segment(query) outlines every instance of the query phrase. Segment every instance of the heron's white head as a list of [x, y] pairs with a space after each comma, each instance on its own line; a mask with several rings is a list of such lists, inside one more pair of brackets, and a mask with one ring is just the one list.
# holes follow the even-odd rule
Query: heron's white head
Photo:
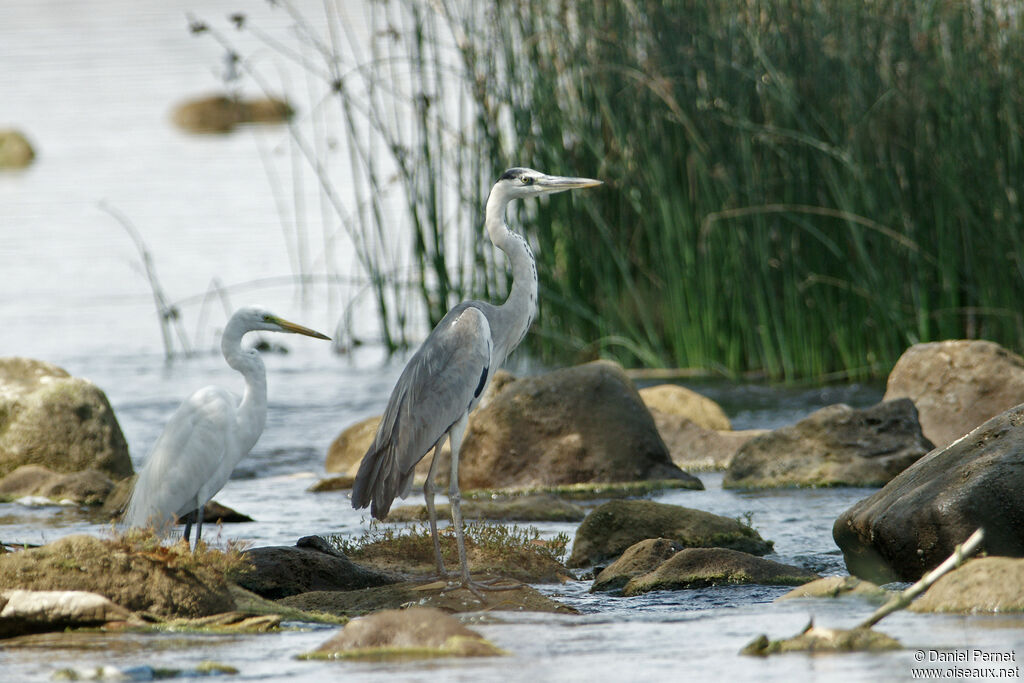
[[248, 331], [268, 331], [292, 333], [300, 334], [320, 339], [329, 340], [330, 338], [316, 331], [286, 320], [274, 314], [260, 306], [247, 306], [237, 310], [232, 316], [228, 324], [230, 326], [239, 325]]
[[551, 176], [532, 169], [517, 167], [506, 170], [499, 178], [492, 190], [492, 194], [506, 201], [517, 198], [525, 198], [554, 193], [572, 189], [591, 187], [602, 184], [602, 181], [587, 178]]

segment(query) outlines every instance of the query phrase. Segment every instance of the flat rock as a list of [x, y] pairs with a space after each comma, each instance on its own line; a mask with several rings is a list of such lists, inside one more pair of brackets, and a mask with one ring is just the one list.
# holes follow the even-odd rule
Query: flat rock
[[[580, 522], [586, 517], [586, 510], [580, 506], [552, 495], [524, 495], [518, 496], [472, 499], [463, 499], [462, 512], [464, 519], [516, 522]], [[425, 505], [408, 505], [391, 508], [385, 522], [399, 522], [428, 521], [428, 514]], [[450, 504], [436, 504], [436, 511], [439, 519], [450, 519]]]
[[19, 589], [34, 591], [84, 591], [99, 594], [132, 612], [148, 612], [164, 618], [177, 617], [195, 618], [234, 610], [235, 606], [221, 572], [202, 566], [185, 566], [193, 557], [179, 557], [170, 553], [140, 552], [115, 541], [105, 541], [89, 536], [75, 534], [38, 548], [0, 555], [0, 590]]
[[913, 403], [907, 399], [896, 399], [863, 409], [855, 409], [841, 403], [820, 409], [796, 424], [778, 429], [749, 441], [739, 448], [731, 462], [723, 482], [724, 488], [759, 488], [837, 486], [881, 486], [931, 450], [932, 446], [922, 434]]
[[722, 548], [686, 548], [675, 554], [651, 572], [631, 579], [623, 588], [623, 596], [633, 596], [656, 590], [678, 590], [711, 586], [745, 584], [778, 585], [799, 585], [819, 578], [817, 574], [801, 568], [783, 564], [738, 551]]
[[56, 631], [77, 627], [95, 626], [114, 621], [124, 621], [131, 617], [129, 610], [115, 604], [102, 595], [84, 591], [39, 591], [14, 589], [0, 592], [0, 638], [33, 633]]
[[895, 580], [915, 581], [944, 560], [980, 526], [985, 530], [984, 548], [990, 555], [1024, 557], [1024, 427], [1024, 408], [1023, 404], [1000, 414], [944, 449], [937, 449], [911, 466], [874, 494], [860, 501], [839, 516], [833, 527], [833, 537], [842, 551], [850, 573], [881, 584]]
[[682, 416], [666, 414], [652, 407], [650, 411], [659, 432], [669, 451], [672, 461], [678, 466], [686, 471], [713, 471], [727, 469], [736, 453], [743, 445], [755, 437], [767, 434], [769, 430], [758, 429], [734, 431], [724, 431], [705, 428]]
[[358, 589], [399, 582], [401, 578], [393, 574], [356, 564], [341, 553], [330, 548], [323, 539], [313, 540], [318, 537], [305, 537], [295, 546], [279, 546], [255, 548], [245, 551], [244, 555], [252, 565], [251, 569], [232, 578], [238, 585], [264, 598], [277, 599], [311, 591], [334, 591]]
[[884, 399], [909, 398], [916, 405], [924, 435], [938, 447], [944, 447], [996, 415], [1024, 402], [1024, 358], [992, 342], [981, 340], [949, 340], [913, 345], [899, 358], [889, 375]]
[[1024, 559], [990, 556], [970, 560], [960, 567], [943, 576], [908, 608], [916, 612], [995, 613], [1024, 613]]
[[664, 414], [684, 418], [705, 429], [726, 431], [731, 430], [731, 423], [722, 408], [713, 400], [685, 387], [674, 384], [662, 384], [641, 389], [639, 393], [646, 406], [652, 411], [657, 410]]
[[0, 359], [0, 476], [4, 476], [25, 464], [41, 465], [55, 472], [68, 473], [91, 469], [97, 470], [117, 481], [133, 473], [126, 441], [107, 398], [101, 390], [86, 380], [72, 377], [61, 368], [41, 361], [14, 357]]
[[507, 654], [476, 633], [465, 627], [458, 620], [439, 609], [426, 607], [411, 607], [403, 610], [386, 610], [350, 621], [340, 632], [315, 650], [311, 655], [328, 658], [379, 657], [494, 656]]
[[489, 611], [506, 611], [578, 614], [574, 608], [547, 597], [529, 585], [523, 584], [514, 589], [497, 591], [483, 591], [484, 603], [466, 589], [445, 590], [445, 582], [436, 581], [426, 584], [409, 582], [351, 591], [317, 591], [295, 595], [276, 601], [282, 607], [299, 609], [309, 612], [345, 616], [355, 616], [385, 609], [392, 609], [411, 604], [438, 608], [450, 613]]
[[[462, 490], [566, 485], [597, 482], [623, 482], [656, 479], [686, 480], [695, 488], [703, 488], [699, 481], [673, 464], [650, 414], [633, 385], [620, 366], [603, 360], [511, 382], [495, 395], [487, 406], [477, 411], [467, 431], [460, 456], [460, 483]], [[438, 482], [447, 481], [448, 464], [440, 462]]]
[[683, 547], [722, 547], [762, 555], [772, 551], [772, 543], [763, 539], [755, 530], [737, 520], [690, 508], [644, 500], [615, 500], [603, 504], [594, 509], [577, 529], [571, 555], [567, 563], [569, 567], [581, 567], [605, 562], [619, 556], [635, 543], [652, 538], [667, 538]]
[[651, 572], [683, 548], [680, 544], [664, 538], [647, 539], [631, 546], [613, 563], [599, 572], [589, 592], [609, 591], [622, 589], [632, 578]]
[[827, 576], [802, 585], [777, 598], [776, 601], [781, 601], [798, 598], [833, 598], [850, 595], [863, 597], [875, 601], [883, 601], [888, 597], [889, 592], [873, 583], [850, 576]]

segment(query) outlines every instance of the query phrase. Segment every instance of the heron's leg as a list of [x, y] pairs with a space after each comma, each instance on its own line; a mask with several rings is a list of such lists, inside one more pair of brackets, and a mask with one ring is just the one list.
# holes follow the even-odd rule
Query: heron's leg
[[435, 492], [434, 477], [438, 465], [441, 449], [447, 437], [443, 436], [435, 446], [433, 457], [424, 485], [424, 497], [429, 519], [430, 530], [435, 552], [436, 564], [439, 577], [444, 579], [447, 575], [443, 561], [437, 527], [437, 517], [434, 502]]
[[[459, 488], [458, 469], [461, 444], [468, 420], [468, 414], [461, 417], [449, 430], [449, 436], [451, 448], [451, 461], [449, 491], [449, 498], [453, 525], [455, 529], [463, 585], [471, 588], [470, 575], [465, 545], [461, 507], [461, 496]], [[478, 595], [482, 600], [482, 596]]]
[[205, 508], [205, 504], [200, 504], [197, 509], [196, 514], [197, 521], [196, 528], [196, 540], [194, 549], [197, 549], [200, 541]]

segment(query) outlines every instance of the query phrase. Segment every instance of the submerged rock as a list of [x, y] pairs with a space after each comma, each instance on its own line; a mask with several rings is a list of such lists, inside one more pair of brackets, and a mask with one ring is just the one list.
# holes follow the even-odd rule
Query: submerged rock
[[656, 590], [677, 590], [722, 585], [751, 584], [776, 585], [798, 585], [817, 579], [818, 575], [805, 569], [768, 560], [746, 553], [724, 548], [686, 548], [675, 554], [652, 571], [631, 579], [623, 588], [623, 596], [633, 596]]
[[731, 424], [725, 413], [716, 402], [683, 386], [672, 384], [662, 384], [640, 389], [639, 394], [644, 403], [652, 412], [657, 411], [666, 415], [684, 418], [705, 429], [727, 431], [732, 429]]
[[960, 567], [943, 576], [908, 608], [915, 612], [994, 613], [1024, 613], [1024, 559], [989, 556], [970, 560]]
[[45, 362], [22, 358], [0, 358], [0, 476], [5, 476], [20, 466], [28, 464], [41, 465], [53, 471], [66, 473], [95, 469], [119, 481], [133, 472], [126, 441], [105, 394], [88, 380], [72, 377], [63, 369]]
[[989, 419], [1019, 404], [1024, 403], [1024, 358], [992, 342], [981, 340], [950, 340], [913, 345], [899, 358], [889, 375], [884, 399], [909, 398], [916, 406], [924, 435], [938, 447], [945, 447]]
[[235, 610], [224, 576], [218, 570], [202, 565], [192, 554], [178, 555], [171, 552], [139, 551], [117, 541], [103, 541], [84, 534], [67, 537], [38, 548], [0, 555], [0, 589], [83, 591], [99, 594], [132, 612], [148, 612], [163, 618], [174, 617], [194, 618]]
[[252, 567], [232, 578], [238, 585], [264, 598], [277, 599], [306, 592], [329, 590], [337, 591], [371, 587], [399, 582], [401, 578], [393, 574], [356, 564], [318, 537], [304, 537], [294, 546], [280, 546], [255, 548], [245, 551], [244, 556]]
[[[538, 495], [540, 494], [473, 499], [464, 499], [461, 508], [464, 519], [517, 522], [580, 522], [586, 517], [586, 510], [580, 506], [551, 495]], [[394, 522], [428, 521], [428, 514], [425, 505], [407, 505], [391, 509], [385, 521]], [[439, 519], [450, 519], [450, 504], [436, 504], [436, 511]]]
[[1024, 432], [1024, 409], [1023, 405], [1002, 413], [944, 449], [937, 449], [904, 471], [878, 492], [858, 502], [840, 516], [833, 525], [833, 537], [843, 552], [847, 567], [852, 574], [881, 584], [895, 580], [915, 581], [944, 560], [980, 526], [985, 532], [984, 548], [990, 555], [1024, 556]]
[[740, 448], [732, 460], [722, 485], [727, 488], [764, 488], [798, 486], [881, 486], [931, 450], [932, 446], [922, 434], [913, 403], [905, 398], [881, 403], [865, 409], [855, 409], [841, 403], [821, 409], [795, 424], [778, 429], [749, 441]]
[[102, 595], [84, 591], [42, 591], [17, 589], [0, 591], [0, 638], [27, 634], [62, 630], [76, 627], [95, 626], [114, 621], [124, 621], [131, 617], [130, 611], [114, 603]]
[[833, 598], [850, 595], [859, 596], [874, 600], [880, 601], [888, 598], [889, 592], [873, 583], [850, 576], [828, 576], [804, 584], [777, 598], [776, 601], [781, 601], [798, 598]]
[[216, 95], [183, 102], [173, 110], [172, 119], [179, 128], [194, 133], [228, 133], [239, 125], [250, 123], [281, 123], [290, 119], [294, 112], [287, 102], [272, 98], [259, 98], [246, 100], [220, 95]]
[[664, 538], [644, 540], [631, 546], [613, 563], [599, 572], [589, 592], [611, 591], [623, 588], [631, 579], [651, 572], [682, 549], [680, 544]]
[[[603, 360], [511, 382], [472, 418], [460, 455], [460, 484], [463, 490], [547, 486], [595, 482], [623, 482], [654, 479], [687, 480], [693, 488], [703, 488], [698, 480], [674, 466], [649, 412], [620, 366]], [[438, 469], [438, 481], [446, 481], [449, 466], [445, 461]]]
[[620, 500], [606, 502], [593, 510], [576, 530], [572, 553], [567, 564], [571, 567], [580, 567], [605, 562], [620, 555], [635, 543], [651, 538], [667, 538], [683, 547], [721, 547], [762, 555], [771, 551], [772, 543], [763, 539], [754, 529], [736, 520], [690, 508], [643, 500]]
[[400, 657], [475, 656], [495, 656], [507, 654], [473, 631], [465, 627], [455, 618], [436, 608], [412, 607], [402, 610], [385, 610], [349, 622], [340, 632], [305, 657], [342, 658], [369, 657], [374, 658]]

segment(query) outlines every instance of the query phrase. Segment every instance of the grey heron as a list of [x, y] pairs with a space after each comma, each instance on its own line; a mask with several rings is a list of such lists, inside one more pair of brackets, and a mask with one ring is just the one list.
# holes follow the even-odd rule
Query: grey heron
[[[123, 521], [129, 527], [153, 526], [161, 534], [175, 521], [195, 510], [197, 519], [196, 542], [197, 547], [201, 536], [204, 506], [226, 483], [237, 463], [248, 454], [262, 433], [266, 421], [267, 403], [267, 387], [265, 367], [257, 351], [241, 349], [242, 336], [251, 331], [270, 331], [294, 333], [327, 340], [327, 336], [283, 319], [260, 307], [239, 308], [229, 319], [222, 334], [221, 348], [228, 365], [242, 374], [247, 385], [241, 403], [225, 389], [214, 385], [201, 388], [184, 401], [172, 416], [154, 446], [134, 486]], [[186, 524], [184, 536], [188, 542], [192, 522]]]
[[461, 569], [461, 585], [476, 592], [481, 585], [471, 582], [465, 546], [458, 479], [459, 455], [470, 412], [476, 406], [495, 372], [523, 339], [537, 313], [538, 280], [534, 256], [525, 238], [509, 229], [504, 216], [511, 200], [600, 185], [601, 181], [585, 178], [551, 176], [528, 168], [511, 168], [502, 174], [490, 191], [485, 210], [485, 229], [493, 245], [506, 254], [512, 269], [512, 285], [506, 301], [500, 305], [474, 300], [459, 303], [443, 317], [409, 361], [393, 389], [374, 440], [362, 460], [352, 490], [352, 506], [357, 509], [370, 506], [372, 517], [384, 520], [396, 496], [406, 497], [412, 489], [415, 465], [433, 449], [434, 455], [423, 487], [439, 576], [447, 579], [438, 538], [433, 479], [445, 440], [450, 441], [451, 459], [449, 498]]

